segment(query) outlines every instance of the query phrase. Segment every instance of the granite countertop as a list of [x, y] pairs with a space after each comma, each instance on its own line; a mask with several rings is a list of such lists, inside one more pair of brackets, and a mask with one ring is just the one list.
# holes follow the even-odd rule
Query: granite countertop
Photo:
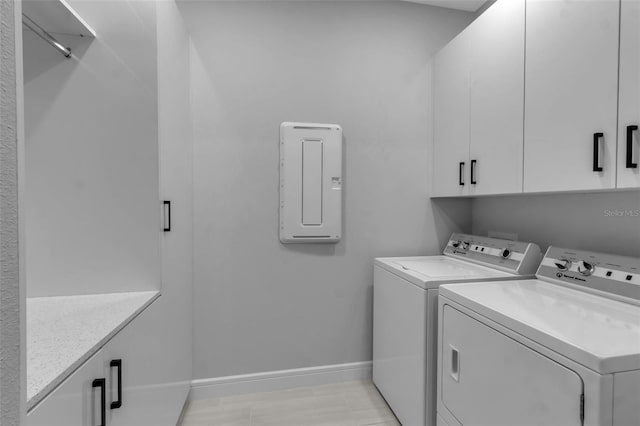
[[94, 354], [117, 333], [155, 300], [160, 296], [159, 291], [121, 293], [27, 298], [27, 410], [31, 409], [89, 358]]

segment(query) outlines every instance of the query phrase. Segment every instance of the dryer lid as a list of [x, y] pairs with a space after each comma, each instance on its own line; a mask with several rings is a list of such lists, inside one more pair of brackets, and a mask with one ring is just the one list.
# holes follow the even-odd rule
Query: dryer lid
[[478, 283], [471, 285], [467, 284], [445, 285], [440, 288], [440, 295], [472, 310], [544, 346], [601, 374], [640, 369], [640, 307], [635, 305], [536, 279]]

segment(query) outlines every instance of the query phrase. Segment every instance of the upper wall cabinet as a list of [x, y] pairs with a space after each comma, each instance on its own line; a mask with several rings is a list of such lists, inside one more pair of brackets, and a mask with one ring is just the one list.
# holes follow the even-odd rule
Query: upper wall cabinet
[[493, 194], [522, 192], [522, 167], [523, 137], [525, 0], [501, 0], [492, 6], [436, 56], [434, 64], [434, 159], [433, 196], [446, 196]]
[[466, 171], [469, 163], [469, 69], [470, 35], [468, 29], [457, 37], [444, 49], [437, 54], [434, 64], [434, 131], [433, 196], [452, 196], [468, 194], [468, 180]]
[[640, 136], [638, 128], [640, 127], [640, 0], [622, 0], [621, 7], [619, 95], [618, 146], [617, 179], [617, 186], [621, 188], [640, 187]]
[[585, 1], [581, 0], [549, 1], [545, 0], [527, 0], [524, 151], [524, 192], [604, 189], [616, 187], [616, 120], [618, 85], [618, 47], [620, 0]]
[[470, 30], [472, 42], [470, 70], [470, 112], [469, 116], [470, 148], [470, 177], [469, 194], [474, 195], [511, 193], [522, 192], [522, 174], [524, 102], [525, 30], [525, 0], [504, 0], [496, 3], [480, 16]]

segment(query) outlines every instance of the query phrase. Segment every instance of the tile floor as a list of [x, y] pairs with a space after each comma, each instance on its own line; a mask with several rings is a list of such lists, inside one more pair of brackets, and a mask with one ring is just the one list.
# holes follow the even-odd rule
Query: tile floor
[[309, 387], [304, 387], [278, 391], [249, 394], [204, 400], [190, 401], [184, 412], [180, 426], [374, 426], [401, 426], [371, 381], [356, 381]]

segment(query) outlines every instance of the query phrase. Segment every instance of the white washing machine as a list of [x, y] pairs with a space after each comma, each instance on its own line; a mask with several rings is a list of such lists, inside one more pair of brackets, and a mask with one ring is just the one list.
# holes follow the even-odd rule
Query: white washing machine
[[459, 283], [495, 280], [512, 280], [520, 278], [533, 278], [541, 257], [539, 248], [535, 244], [453, 233], [441, 256], [384, 258], [375, 259], [374, 269], [373, 350], [373, 381], [403, 426], [416, 426], [435, 425], [436, 411], [437, 304], [438, 287], [445, 283]]
[[640, 259], [550, 247], [537, 272], [537, 279], [441, 287], [439, 305], [438, 386], [438, 426], [502, 425], [595, 426], [627, 426], [640, 425]]

